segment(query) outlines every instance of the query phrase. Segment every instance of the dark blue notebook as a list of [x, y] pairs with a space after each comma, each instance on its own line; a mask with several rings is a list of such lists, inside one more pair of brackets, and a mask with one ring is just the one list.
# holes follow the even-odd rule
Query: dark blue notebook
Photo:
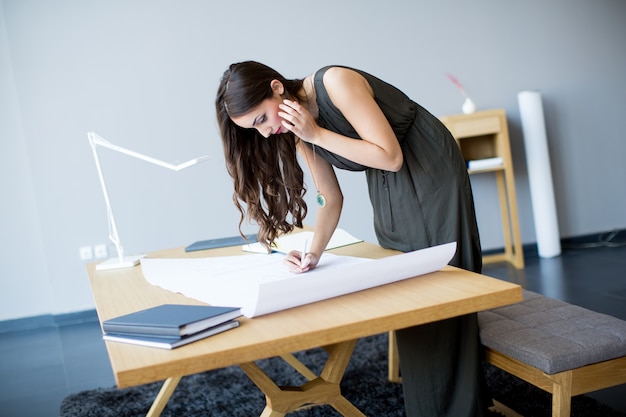
[[197, 305], [166, 304], [107, 320], [102, 323], [103, 330], [107, 333], [118, 333], [156, 335], [184, 336], [199, 332], [231, 320], [242, 315], [239, 307], [229, 307]]
[[257, 234], [246, 235], [247, 240], [240, 236], [236, 236], [199, 241], [192, 244], [186, 247], [184, 251], [188, 252], [216, 248], [234, 246], [253, 243], [257, 242]]

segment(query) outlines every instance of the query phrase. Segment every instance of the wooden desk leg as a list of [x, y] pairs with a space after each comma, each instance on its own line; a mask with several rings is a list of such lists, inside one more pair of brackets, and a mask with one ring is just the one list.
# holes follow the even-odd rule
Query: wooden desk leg
[[153, 403], [147, 414], [147, 417], [159, 417], [182, 377], [172, 377], [165, 380], [165, 381]]
[[396, 335], [395, 331], [390, 331], [388, 337], [388, 380], [393, 383], [402, 383], [399, 365], [399, 354], [396, 339]]
[[338, 395], [333, 397], [328, 403], [336, 409], [341, 415], [348, 417], [367, 417], [341, 395], [339, 385], [347, 367], [353, 351], [356, 344], [357, 340], [336, 344], [325, 348], [329, 353], [329, 357], [321, 373], [320, 378], [336, 386]]
[[289, 354], [284, 354], [280, 356], [280, 357], [309, 381], [317, 378], [317, 375], [310, 370], [292, 354], [288, 353]]
[[304, 406], [311, 405], [329, 404], [345, 417], [367, 417], [341, 395], [339, 384], [345, 372], [355, 345], [356, 340], [324, 347], [329, 353], [328, 359], [320, 375], [298, 387], [279, 387], [254, 362], [244, 363], [239, 365], [248, 376], [266, 396], [266, 406], [260, 417], [281, 417]]

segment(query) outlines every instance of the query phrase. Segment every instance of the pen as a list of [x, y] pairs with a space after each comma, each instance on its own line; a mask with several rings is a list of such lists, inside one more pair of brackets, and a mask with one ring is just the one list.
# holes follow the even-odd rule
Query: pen
[[303, 243], [303, 247], [302, 249], [300, 262], [301, 266], [302, 266], [304, 259], [306, 255], [307, 241], [309, 239], [304, 239]]

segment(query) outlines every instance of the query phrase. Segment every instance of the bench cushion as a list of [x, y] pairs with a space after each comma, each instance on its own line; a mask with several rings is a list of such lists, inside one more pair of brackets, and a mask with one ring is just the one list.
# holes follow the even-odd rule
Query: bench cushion
[[626, 356], [626, 321], [524, 290], [524, 301], [515, 304], [478, 313], [481, 340], [483, 345], [541, 370], [549, 374], [557, 373], [595, 363]]

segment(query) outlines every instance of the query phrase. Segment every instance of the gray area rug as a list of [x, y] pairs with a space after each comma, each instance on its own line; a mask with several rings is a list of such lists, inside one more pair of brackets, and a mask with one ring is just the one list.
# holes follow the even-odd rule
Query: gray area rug
[[[165, 417], [183, 416], [208, 417], [259, 416], [265, 405], [265, 397], [238, 367], [231, 367], [185, 377], [181, 381], [161, 415]], [[387, 382], [387, 335], [383, 334], [359, 340], [342, 383], [342, 391], [344, 396], [367, 415], [374, 417], [405, 417], [401, 385]], [[154, 383], [126, 389], [106, 388], [86, 391], [70, 395], [63, 400], [60, 411], [60, 417], [136, 417], [145, 416], [163, 383]], [[489, 365], [485, 365], [486, 378], [493, 397], [527, 417], [549, 417], [551, 413], [551, 397], [546, 393]], [[572, 417], [626, 417], [626, 415], [617, 412], [587, 396], [576, 396], [572, 402]], [[274, 358], [257, 362], [279, 385], [300, 385], [306, 381], [280, 359]], [[319, 372], [328, 355], [321, 348], [297, 353], [299, 359], [315, 372]], [[335, 410], [328, 406], [320, 406], [291, 413], [289, 417], [317, 417], [340, 416]]]

